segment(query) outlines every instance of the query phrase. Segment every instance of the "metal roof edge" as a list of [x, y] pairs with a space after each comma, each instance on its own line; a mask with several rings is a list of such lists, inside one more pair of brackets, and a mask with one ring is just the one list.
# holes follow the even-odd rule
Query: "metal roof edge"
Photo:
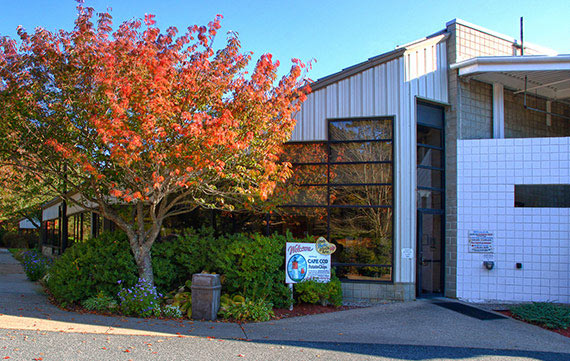
[[411, 48], [419, 46], [424, 42], [433, 41], [438, 42], [447, 40], [447, 36], [444, 29], [435, 33], [429, 36], [398, 47], [391, 51], [372, 57], [365, 61], [346, 68], [336, 73], [321, 78], [309, 85], [312, 91], [317, 90], [361, 72], [378, 65], [389, 61], [401, 56]]
[[406, 48], [399, 48], [368, 59], [365, 61], [346, 68], [338, 72], [319, 79], [309, 85], [312, 92], [344, 79], [375, 66], [392, 60], [404, 54]]
[[570, 63], [570, 54], [561, 54], [552, 56], [544, 55], [514, 56], [485, 56], [472, 58], [455, 63], [450, 65], [450, 69], [458, 69], [473, 65], [492, 64], [529, 64], [527, 63], [536, 64], [565, 63]]

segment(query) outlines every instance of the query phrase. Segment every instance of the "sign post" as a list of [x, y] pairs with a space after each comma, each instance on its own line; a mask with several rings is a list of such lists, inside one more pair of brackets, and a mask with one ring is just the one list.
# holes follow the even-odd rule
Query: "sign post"
[[307, 280], [326, 283], [330, 281], [331, 275], [331, 255], [336, 249], [335, 245], [327, 242], [324, 237], [320, 237], [316, 243], [302, 243], [290, 242], [286, 243], [285, 281], [289, 286], [291, 293], [291, 303], [290, 310], [293, 310], [293, 284]]

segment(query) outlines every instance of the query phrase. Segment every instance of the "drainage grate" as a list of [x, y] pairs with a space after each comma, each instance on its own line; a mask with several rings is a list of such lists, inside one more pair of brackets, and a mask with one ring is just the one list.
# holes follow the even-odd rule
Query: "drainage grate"
[[453, 302], [433, 302], [435, 305], [446, 308], [470, 317], [476, 318], [480, 320], [486, 320], [503, 319], [507, 317], [482, 310], [474, 307], [459, 303]]

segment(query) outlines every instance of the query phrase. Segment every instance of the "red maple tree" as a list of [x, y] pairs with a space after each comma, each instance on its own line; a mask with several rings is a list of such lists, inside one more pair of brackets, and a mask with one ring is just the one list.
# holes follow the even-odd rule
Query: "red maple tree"
[[[68, 201], [100, 214], [112, 221], [127, 234], [141, 277], [153, 281], [150, 249], [160, 231], [164, 219], [200, 207], [232, 210], [236, 205], [251, 204], [267, 198], [278, 184], [291, 176], [290, 164], [278, 162], [283, 143], [288, 140], [295, 124], [293, 116], [305, 98], [304, 64], [294, 59], [290, 72], [277, 82], [278, 62], [269, 54], [262, 55], [249, 75], [246, 70], [252, 53], [242, 53], [237, 35], [229, 32], [225, 46], [216, 52], [212, 46], [220, 27], [220, 15], [206, 26], [191, 26], [182, 35], [172, 26], [162, 33], [156, 26], [152, 15], [123, 23], [113, 32], [111, 14], [101, 12], [94, 20], [93, 9], [79, 5], [74, 30], [53, 32], [38, 28], [32, 35], [19, 28], [20, 42], [4, 37], [0, 44], [0, 96], [2, 100], [0, 134], [6, 141], [0, 147], [0, 163], [32, 175], [48, 188]], [[73, 193], [82, 195], [79, 199], [69, 197]]]

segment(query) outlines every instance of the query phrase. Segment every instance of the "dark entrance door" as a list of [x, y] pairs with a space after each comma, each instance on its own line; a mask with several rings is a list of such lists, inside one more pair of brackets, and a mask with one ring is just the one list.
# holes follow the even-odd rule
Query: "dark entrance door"
[[443, 246], [443, 234], [442, 229], [443, 215], [436, 212], [430, 212], [426, 210], [420, 210], [418, 214], [417, 256], [417, 297], [424, 297], [443, 295]]
[[443, 131], [444, 119], [444, 109], [440, 106], [422, 102], [418, 102], [417, 107], [417, 215], [416, 297], [424, 297], [442, 295], [444, 282], [444, 223], [445, 218], [444, 137]]

